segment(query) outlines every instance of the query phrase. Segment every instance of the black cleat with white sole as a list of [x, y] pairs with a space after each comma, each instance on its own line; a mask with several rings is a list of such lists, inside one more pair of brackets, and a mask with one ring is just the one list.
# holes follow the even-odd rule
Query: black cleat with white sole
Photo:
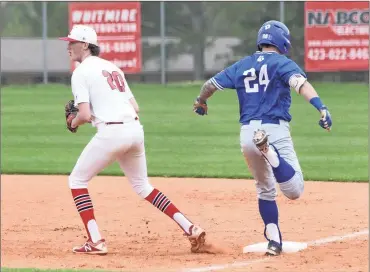
[[268, 256], [277, 256], [281, 254], [282, 250], [282, 246], [278, 243], [272, 240], [270, 240], [268, 244], [267, 250], [265, 255]]

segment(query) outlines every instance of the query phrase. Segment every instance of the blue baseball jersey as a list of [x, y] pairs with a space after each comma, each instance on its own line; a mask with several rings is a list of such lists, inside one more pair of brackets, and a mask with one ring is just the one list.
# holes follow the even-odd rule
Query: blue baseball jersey
[[289, 83], [290, 76], [297, 74], [307, 77], [295, 62], [283, 55], [273, 52], [259, 52], [259, 51], [242, 59], [220, 72], [210, 79], [213, 84], [219, 89], [236, 89], [239, 101], [240, 123], [244, 123], [251, 120], [256, 120], [271, 119], [276, 120], [280, 119], [290, 122], [292, 117], [289, 112], [291, 104], [291, 93]]

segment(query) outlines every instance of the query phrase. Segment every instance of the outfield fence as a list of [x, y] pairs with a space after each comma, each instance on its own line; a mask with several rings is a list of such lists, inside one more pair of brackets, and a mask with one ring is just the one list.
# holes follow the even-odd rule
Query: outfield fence
[[[126, 73], [130, 81], [151, 83], [204, 80], [221, 70], [239, 58], [256, 50], [255, 40], [258, 29], [263, 22], [273, 19], [283, 20], [291, 30], [293, 47], [290, 56], [304, 69], [304, 2], [204, 2], [153, 2], [140, 2], [140, 22], [141, 70], [136, 73]], [[68, 2], [2, 2], [0, 6], [1, 56], [1, 81], [2, 85], [29, 83], [69, 83], [71, 67], [66, 50], [66, 44], [56, 39], [69, 33], [69, 17]], [[369, 69], [362, 71], [352, 71], [312, 72], [307, 74], [312, 80], [337, 82], [352, 81], [369, 83]]]

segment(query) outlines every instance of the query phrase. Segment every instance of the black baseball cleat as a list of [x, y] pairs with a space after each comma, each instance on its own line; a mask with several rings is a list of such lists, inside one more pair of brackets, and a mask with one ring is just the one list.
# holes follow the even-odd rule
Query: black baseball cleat
[[265, 254], [267, 256], [277, 256], [281, 254], [282, 250], [282, 246], [278, 243], [272, 240], [270, 240], [268, 244], [267, 250]]

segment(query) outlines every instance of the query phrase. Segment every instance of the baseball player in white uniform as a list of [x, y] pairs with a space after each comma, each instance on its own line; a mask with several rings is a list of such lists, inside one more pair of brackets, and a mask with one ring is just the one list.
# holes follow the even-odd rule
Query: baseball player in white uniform
[[152, 186], [148, 181], [143, 128], [138, 118], [139, 107], [125, 79], [125, 75], [116, 65], [99, 57], [99, 49], [97, 41], [97, 35], [94, 29], [83, 25], [75, 25], [67, 37], [59, 38], [68, 42], [68, 52], [71, 60], [79, 63], [72, 76], [71, 85], [75, 105], [78, 109], [78, 113], [67, 120], [72, 132], [76, 132], [77, 128], [86, 123], [90, 123], [97, 128], [97, 132], [82, 152], [69, 177], [69, 184], [75, 204], [87, 231], [88, 239], [84, 244], [73, 248], [74, 253], [106, 255], [108, 251], [105, 239], [101, 235], [94, 213], [94, 208], [88, 190], [88, 182], [106, 167], [116, 160], [138, 195], [148, 201], [176, 222], [185, 233], [191, 244], [191, 252], [201, 252], [205, 242], [205, 231], [187, 219], [164, 194]]

